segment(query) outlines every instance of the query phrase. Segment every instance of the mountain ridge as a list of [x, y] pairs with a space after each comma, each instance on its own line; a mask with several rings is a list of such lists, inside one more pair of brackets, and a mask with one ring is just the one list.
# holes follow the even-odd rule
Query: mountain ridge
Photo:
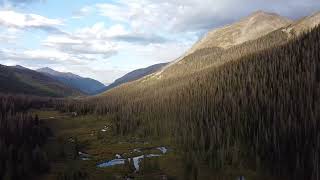
[[217, 47], [226, 49], [231, 47], [235, 45], [241, 44], [248, 41], [256, 39], [265, 35], [282, 27], [284, 27], [292, 23], [292, 20], [281, 16], [275, 13], [271, 13], [262, 11], [257, 11], [235, 23], [211, 30], [193, 46], [186, 54], [191, 54], [191, 53], [201, 49], [208, 48]]
[[96, 92], [96, 94], [99, 94], [114, 88], [126, 83], [134, 81], [152, 74], [156, 72], [161, 69], [169, 63], [158, 63], [160, 64], [156, 64], [149, 66], [145, 68], [137, 69], [128, 73], [121, 77], [116, 80], [112, 83], [106, 87]]
[[[279, 15], [275, 13], [258, 10], [243, 18], [238, 21], [213, 29], [208, 32], [202, 37], [188, 50], [178, 58], [170, 63], [155, 75], [160, 76], [167, 69], [173, 65], [180, 62], [181, 60], [199, 50], [212, 48], [219, 49], [228, 49], [237, 45], [242, 44], [246, 42], [258, 39], [266, 35], [283, 27], [289, 26], [293, 21], [285, 17]], [[259, 28], [255, 28], [255, 26], [259, 26]]]
[[27, 94], [39, 96], [63, 97], [72, 96], [79, 96], [83, 95], [81, 92], [71, 87], [67, 86], [52, 78], [48, 76], [33, 70], [26, 68], [22, 66], [10, 66], [0, 65], [0, 93], [19, 94]]
[[298, 36], [314, 28], [318, 25], [320, 24], [320, 11], [318, 11], [309, 16], [304, 17], [296, 21], [295, 21], [288, 26], [282, 29], [282, 31], [287, 33], [290, 37], [294, 36]]
[[99, 90], [104, 88], [105, 86], [104, 84], [96, 80], [90, 78], [82, 77], [78, 75], [68, 72], [60, 72], [55, 70], [48, 67], [46, 67], [35, 70], [41, 73], [45, 74], [65, 84], [81, 91], [89, 95], [95, 94], [95, 92]]

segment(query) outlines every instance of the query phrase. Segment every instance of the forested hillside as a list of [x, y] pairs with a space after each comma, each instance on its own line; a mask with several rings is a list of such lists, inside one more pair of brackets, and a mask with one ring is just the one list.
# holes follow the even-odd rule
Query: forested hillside
[[79, 91], [85, 93], [83, 94], [91, 95], [96, 93], [96, 91], [100, 90], [106, 87], [105, 86], [105, 85], [98, 81], [90, 78], [85, 78], [75, 74], [71, 73], [69, 73], [59, 72], [47, 67], [48, 68], [41, 68], [36, 70], [36, 71], [48, 76], [60, 82], [65, 85], [73, 88]]
[[0, 65], [0, 93], [19, 94], [25, 94], [43, 96], [61, 97], [72, 96], [77, 96], [81, 95], [81, 92], [63, 84], [47, 76], [32, 70], [26, 68], [12, 67]]
[[[186, 161], [193, 177], [201, 176], [199, 173], [204, 162], [217, 171], [226, 167], [243, 168], [264, 172], [286, 179], [319, 179], [320, 127], [319, 118], [320, 96], [320, 27], [290, 41], [284, 41], [278, 45], [266, 39], [265, 43], [239, 46], [235, 53], [223, 53], [222, 56], [227, 57], [224, 63], [207, 67], [193, 72], [185, 76], [173, 76], [166, 78], [160, 78], [156, 81], [149, 81], [143, 84], [132, 83], [108, 92], [104, 97], [89, 99], [85, 101], [71, 102], [61, 105], [61, 109], [78, 112], [83, 114], [92, 113], [112, 115], [115, 133], [122, 135], [134, 133], [143, 137], [152, 136], [169, 136], [185, 150]], [[215, 54], [221, 52], [217, 51], [204, 51], [207, 61], [217, 61]], [[261, 51], [250, 51], [250, 48], [262, 46]], [[247, 46], [250, 53], [240, 55]], [[279, 35], [274, 36], [275, 41], [285, 36]]]
[[86, 0], [74, 1], [52, 0], [0, 0], [0, 180], [320, 180], [320, 0], [185, 0]]
[[169, 63], [159, 63], [161, 64], [156, 64], [145, 68], [139, 69], [133, 71], [128, 73], [120, 78], [116, 80], [111, 84], [106, 87], [101, 89], [102, 90], [97, 91], [97, 94], [102, 93], [111, 89], [119, 86], [123, 84], [127, 83], [143, 78], [156, 72], [160, 70], [168, 64]]
[[48, 99], [43, 99], [34, 97], [18, 96], [8, 96], [0, 94], [0, 172], [0, 179], [6, 180], [31, 179], [37, 174], [46, 173], [49, 169], [49, 161], [46, 153], [42, 148], [51, 134], [51, 131], [40, 120], [37, 115], [33, 115], [27, 112], [31, 108], [37, 108], [44, 107], [49, 103]]

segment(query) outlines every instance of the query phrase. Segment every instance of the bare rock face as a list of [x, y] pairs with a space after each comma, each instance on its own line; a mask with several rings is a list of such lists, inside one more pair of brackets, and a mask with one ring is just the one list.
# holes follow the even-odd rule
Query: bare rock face
[[287, 32], [290, 36], [297, 36], [314, 28], [319, 25], [320, 25], [320, 12], [318, 12], [310, 16], [305, 17], [293, 23], [282, 30], [283, 32]]
[[261, 11], [257, 11], [251, 15], [233, 24], [220, 28], [214, 30], [208, 33], [205, 37], [195, 44], [187, 54], [191, 54], [197, 50], [207, 48], [218, 47], [226, 49], [236, 45], [241, 44], [248, 41], [257, 39], [273, 31], [280, 29], [280, 28], [288, 26], [292, 21], [287, 18], [278, 15], [273, 13], [269, 13]]
[[177, 63], [181, 63], [184, 58], [198, 50], [209, 48], [218, 48], [227, 49], [234, 46], [239, 45], [248, 41], [255, 40], [260, 38], [276, 30], [280, 30], [288, 34], [288, 38], [291, 38], [299, 36], [302, 33], [306, 32], [319, 25], [320, 25], [320, 11], [310, 16], [308, 16], [296, 21], [293, 21], [287, 18], [274, 13], [270, 13], [261, 11], [257, 11], [249, 16], [238, 21], [230, 25], [215, 29], [211, 31], [199, 41], [193, 45], [193, 47], [182, 56], [169, 64], [156, 74], [159, 78], [161, 73], [163, 72], [171, 66]]
[[171, 63], [169, 64], [155, 75], [159, 75], [167, 69], [174, 64], [178, 63], [182, 60], [187, 56], [193, 53], [198, 50], [209, 48], [221, 48], [226, 49], [236, 45], [238, 45], [248, 41], [257, 39], [266, 35], [273, 31], [278, 30], [282, 28], [288, 27], [293, 21], [287, 18], [274, 13], [270, 13], [262, 11], [258, 11], [245, 18], [241, 19], [241, 20], [230, 25], [215, 29], [211, 31], [199, 41], [193, 45], [191, 49], [189, 50], [183, 55]]

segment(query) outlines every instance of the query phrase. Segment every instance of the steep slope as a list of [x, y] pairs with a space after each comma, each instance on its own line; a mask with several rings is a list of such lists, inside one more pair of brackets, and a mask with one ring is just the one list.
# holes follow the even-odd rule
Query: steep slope
[[[305, 33], [320, 24], [320, 12], [293, 22], [286, 26], [268, 33], [268, 34], [253, 40], [246, 41], [240, 44], [235, 45], [228, 48], [216, 47], [203, 48], [202, 44], [196, 43], [191, 50], [186, 53], [183, 57], [167, 66], [160, 72], [155, 75], [156, 79], [164, 78], [171, 76], [184, 76], [209, 67], [212, 66], [218, 66], [229, 61], [231, 61], [247, 55], [283, 44], [287, 42], [293, 38]], [[271, 28], [270, 23], [265, 26], [264, 27], [262, 22], [272, 22], [274, 23], [278, 21], [282, 22], [286, 22], [286, 19], [272, 13], [268, 13], [259, 11], [235, 24], [219, 29], [213, 31], [212, 36], [209, 35], [205, 38], [202, 41], [209, 46], [216, 45], [215, 43], [219, 42], [215, 33], [227, 29], [231, 32], [237, 31], [241, 24], [249, 24], [250, 29], [259, 29], [263, 27]], [[249, 20], [254, 21], [259, 20], [259, 22], [251, 24]], [[261, 30], [260, 32], [270, 32]], [[288, 24], [286, 23], [277, 23], [280, 24]], [[231, 29], [232, 27], [236, 29]]]
[[310, 30], [320, 24], [320, 12], [317, 12], [310, 16], [305, 17], [297, 21], [292, 23], [292, 24], [287, 27], [283, 28], [283, 31], [288, 33], [290, 35], [294, 35], [296, 36], [306, 32]]
[[[216, 53], [218, 52], [223, 53], [223, 52], [241, 45], [246, 43], [248, 47], [250, 45], [254, 48], [251, 48], [252, 52], [266, 48], [274, 45], [284, 43], [275, 39], [270, 39], [271, 43], [264, 41], [264, 46], [259, 49], [253, 46], [254, 43], [249, 43], [252, 41], [256, 41], [261, 38], [272, 32], [274, 32], [283, 27], [289, 26], [292, 21], [285, 17], [280, 16], [274, 13], [270, 13], [261, 11], [257, 11], [249, 16], [242, 19], [241, 20], [230, 25], [215, 29], [211, 31], [205, 36], [193, 45], [192, 48], [179, 58], [163, 68], [163, 70], [156, 75], [162, 76], [162, 73], [173, 66], [181, 64], [186, 59], [190, 59], [190, 55], [194, 57], [192, 54], [196, 53], [200, 56], [205, 58], [204, 54], [206, 55]], [[277, 31], [276, 36], [281, 36], [280, 39], [284, 41], [287, 37], [286, 33], [279, 34]], [[250, 48], [246, 48], [246, 52], [241, 53], [243, 54], [250, 53]], [[192, 69], [197, 69], [202, 67], [194, 68]], [[185, 68], [184, 70], [186, 73], [187, 71]], [[271, 38], [274, 38], [274, 34]]]
[[[280, 27], [289, 26], [292, 21], [273, 13], [258, 11], [236, 23], [211, 31], [207, 36], [197, 43], [179, 59], [165, 66], [159, 71], [151, 76], [147, 76], [136, 81], [130, 85], [132, 87], [137, 86], [137, 87], [160, 83], [168, 79], [180, 79], [178, 80], [171, 80], [166, 82], [168, 86], [177, 86], [177, 84], [182, 84], [186, 80], [183, 80], [193, 76], [193, 73], [200, 72], [211, 67], [216, 67], [228, 62], [233, 61], [245, 56], [277, 46], [287, 43], [290, 39], [287, 33], [282, 31]], [[224, 40], [229, 38], [235, 43], [227, 49], [224, 45]]]
[[22, 94], [26, 94], [42, 96], [48, 96], [59, 97], [74, 96], [81, 95], [82, 93], [51, 78], [47, 76], [32, 70], [25, 68], [21, 66], [17, 66], [11, 67], [0, 65], [0, 92], [3, 93]]
[[159, 63], [161, 64], [156, 64], [148, 67], [146, 68], [138, 69], [128, 73], [122, 77], [116, 80], [116, 81], [105, 88], [101, 89], [102, 90], [97, 91], [97, 94], [102, 92], [107, 91], [120, 85], [125, 83], [134, 81], [147, 76], [151, 74], [156, 72], [168, 64], [166, 63]]
[[87, 94], [93, 94], [97, 91], [105, 87], [105, 85], [98, 81], [90, 78], [86, 78], [70, 73], [59, 72], [47, 67], [45, 68], [37, 69], [36, 71], [40, 72], [53, 78], [61, 82], [62, 83]]
[[20, 65], [15, 65], [17, 66], [10, 66], [17, 69], [27, 70], [31, 70], [25, 67]]
[[189, 154], [197, 157], [194, 164], [203, 164], [201, 159], [212, 167], [223, 170], [231, 167], [236, 170], [245, 167], [254, 171], [269, 173], [282, 179], [302, 179], [319, 180], [320, 148], [319, 144], [320, 130], [320, 40], [320, 26], [314, 30], [306, 34], [281, 45], [241, 57], [218, 66], [213, 66], [184, 77], [165, 79], [146, 84], [132, 83], [110, 91], [105, 94], [105, 99], [96, 104], [96, 108], [99, 112], [115, 110], [112, 116], [119, 134], [132, 134], [138, 132], [144, 135], [155, 135], [174, 137]]
[[117, 134], [137, 134], [147, 137], [154, 135], [165, 137], [174, 138], [173, 142], [179, 144], [187, 154], [184, 160], [197, 167], [188, 169], [198, 169], [193, 176], [199, 179], [210, 179], [198, 177], [205, 161], [213, 170], [233, 169], [242, 171], [244, 167], [252, 172], [256, 171], [260, 174], [270, 174], [280, 178], [255, 178], [259, 179], [302, 179], [319, 180], [320, 148], [319, 144], [320, 130], [320, 52], [320, 26], [312, 31], [296, 38], [288, 38], [288, 34], [280, 29], [272, 32], [260, 38], [225, 49], [219, 48], [209, 48], [198, 50], [165, 71], [162, 78], [149, 77], [123, 85], [91, 100], [90, 112], [108, 113], [114, 122]]
[[198, 50], [207, 48], [218, 47], [226, 49], [239, 44], [252, 40], [254, 40], [265, 35], [282, 27], [289, 25], [292, 21], [286, 18], [273, 13], [269, 13], [261, 11], [257, 11], [251, 15], [233, 24], [220, 28], [214, 30], [210, 32], [203, 38], [193, 46], [187, 54], [190, 54]]

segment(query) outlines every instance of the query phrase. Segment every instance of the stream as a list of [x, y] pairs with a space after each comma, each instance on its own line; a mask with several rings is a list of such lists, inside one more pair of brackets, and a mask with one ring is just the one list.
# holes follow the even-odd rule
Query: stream
[[117, 154], [115, 159], [104, 162], [97, 165], [98, 168], [104, 168], [111, 167], [117, 165], [124, 165], [126, 161], [126, 160], [130, 163], [132, 160], [135, 170], [135, 172], [138, 172], [140, 169], [140, 165], [141, 161], [145, 158], [150, 158], [159, 157], [164, 155], [168, 152], [168, 148], [164, 147], [158, 147], [154, 148], [144, 148], [146, 149], [140, 148], [134, 149], [131, 153], [132, 155], [133, 151], [135, 153], [143, 153], [144, 150], [157, 150], [160, 152], [156, 154], [155, 153], [149, 154], [145, 154], [133, 157], [126, 158], [122, 158], [121, 155]]

